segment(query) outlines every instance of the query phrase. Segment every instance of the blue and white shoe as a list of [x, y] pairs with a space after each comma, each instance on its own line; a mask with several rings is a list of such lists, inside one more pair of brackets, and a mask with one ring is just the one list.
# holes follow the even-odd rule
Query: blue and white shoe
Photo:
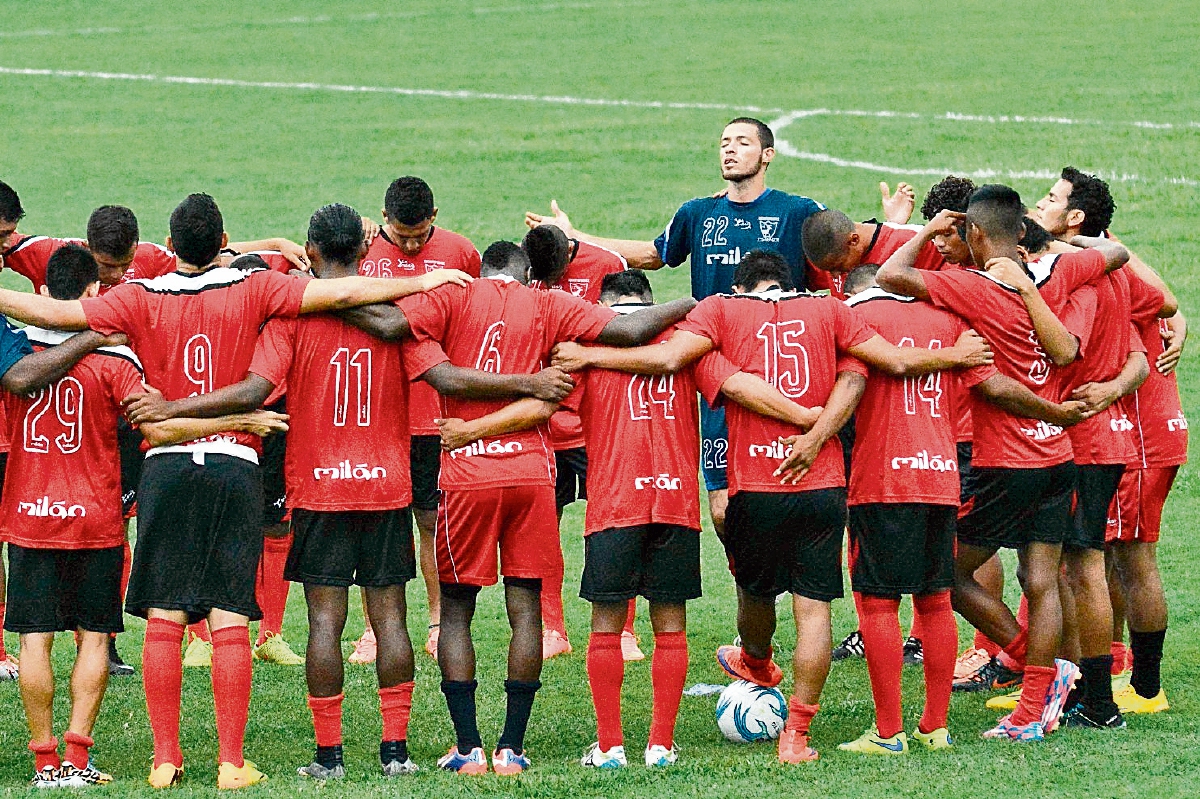
[[664, 768], [675, 764], [678, 758], [678, 747], [673, 746], [669, 749], [661, 745], [647, 746], [644, 755], [644, 761], [647, 768]]
[[1058, 727], [1063, 714], [1065, 702], [1080, 674], [1079, 668], [1070, 661], [1063, 659], [1055, 659], [1056, 674], [1047, 691], [1041, 720], [1045, 733], [1051, 733]]
[[466, 775], [481, 775], [487, 773], [488, 769], [487, 760], [482, 747], [475, 747], [465, 755], [461, 754], [456, 746], [437, 761], [438, 767], [444, 770], [451, 771]]
[[613, 747], [606, 751], [602, 750], [597, 742], [592, 744], [580, 762], [582, 766], [603, 769], [614, 769], [623, 768], [628, 765], [624, 747], [620, 745]]
[[1011, 713], [1000, 719], [997, 726], [983, 733], [982, 737], [986, 739], [1006, 739], [1022, 742], [1036, 742], [1044, 740], [1045, 731], [1041, 719], [1024, 725], [1015, 725], [1011, 723]]
[[493, 752], [492, 759], [492, 766], [497, 775], [506, 776], [520, 774], [531, 767], [531, 761], [525, 753], [518, 754], [510, 748], [506, 747]]

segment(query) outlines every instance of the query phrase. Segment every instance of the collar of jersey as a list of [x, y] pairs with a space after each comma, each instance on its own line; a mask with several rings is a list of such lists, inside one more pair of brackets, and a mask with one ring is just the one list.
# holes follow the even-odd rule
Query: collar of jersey
[[763, 300], [774, 302], [798, 296], [800, 293], [793, 291], [784, 291], [781, 289], [771, 289], [761, 292], [748, 292], [739, 296], [752, 297]]
[[[77, 332], [71, 332], [45, 329], [34, 326], [26, 326], [23, 330], [31, 343], [46, 346], [56, 346], [65, 342], [77, 335]], [[97, 352], [104, 352], [129, 359], [141, 369], [141, 365], [135, 353], [126, 346], [120, 346], [110, 347], [106, 346], [97, 348]]]
[[654, 303], [623, 303], [609, 306], [611, 310], [621, 315], [625, 315], [633, 313], [645, 308], [654, 306]]
[[913, 302], [916, 298], [890, 293], [878, 286], [874, 286], [846, 299], [845, 302], [849, 307], [873, 299], [890, 299], [905, 302]]
[[500, 273], [502, 274], [490, 275], [485, 277], [481, 277], [480, 279], [489, 280], [495, 280], [506, 283], [515, 283], [520, 282], [508, 275]]

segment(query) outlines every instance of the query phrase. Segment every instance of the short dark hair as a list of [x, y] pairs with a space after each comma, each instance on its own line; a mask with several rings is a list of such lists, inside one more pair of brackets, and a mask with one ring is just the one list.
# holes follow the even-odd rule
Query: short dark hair
[[25, 211], [22, 206], [17, 192], [5, 182], [0, 181], [0, 219], [12, 223], [19, 222], [25, 215]]
[[530, 262], [527, 254], [521, 247], [511, 241], [501, 240], [494, 242], [487, 247], [481, 258], [481, 273], [486, 272], [491, 274], [503, 273], [523, 280], [530, 266]]
[[957, 212], [965, 212], [971, 195], [976, 189], [976, 185], [968, 178], [949, 175], [931, 187], [921, 207], [922, 216], [927, 220], [932, 220], [941, 210], [949, 210]]
[[750, 117], [738, 117], [727, 123], [726, 127], [733, 124], [747, 124], [755, 126], [761, 146], [765, 149], [774, 147], [774, 134], [770, 127], [765, 123], [758, 119]]
[[385, 192], [384, 209], [392, 222], [404, 225], [415, 225], [432, 217], [435, 209], [433, 191], [423, 179], [413, 176], [404, 176], [393, 181]]
[[532, 270], [531, 275], [533, 279], [549, 284], [557, 281], [570, 260], [570, 244], [565, 232], [555, 225], [544, 224], [527, 231], [521, 245], [529, 258]]
[[626, 296], [636, 296], [646, 302], [653, 302], [653, 291], [650, 281], [644, 272], [639, 269], [627, 269], [622, 271], [608, 274], [602, 280], [600, 296], [601, 301], [613, 301]]
[[339, 264], [351, 264], [356, 261], [364, 236], [362, 218], [356, 210], [344, 204], [329, 204], [318, 209], [310, 219], [307, 237], [309, 242], [314, 245], [324, 259]]
[[1018, 192], [1010, 187], [1000, 184], [987, 184], [976, 190], [970, 197], [967, 212], [968, 223], [977, 225], [990, 238], [1017, 243], [1023, 234], [1023, 225], [1025, 210]]
[[82, 297], [88, 286], [99, 281], [99, 273], [97, 264], [92, 254], [87, 248], [74, 244], [67, 244], [54, 251], [48, 261], [46, 271], [46, 285], [51, 297], [60, 300], [76, 300]]
[[809, 261], [818, 266], [830, 257], [839, 256], [846, 252], [848, 239], [855, 229], [855, 223], [843, 212], [833, 209], [825, 209], [808, 216], [802, 226], [801, 237], [805, 254]]
[[862, 264], [849, 272], [844, 281], [843, 288], [845, 295], [852, 295], [869, 288], [876, 284], [876, 276], [881, 266], [877, 264]]
[[1071, 184], [1072, 189], [1067, 201], [1067, 208], [1084, 211], [1085, 217], [1080, 229], [1081, 234], [1087, 236], [1100, 236], [1110, 226], [1116, 206], [1107, 183], [1097, 176], [1084, 173], [1074, 167], [1068, 166], [1062, 170], [1061, 178]]
[[1046, 249], [1051, 242], [1055, 241], [1055, 237], [1034, 220], [1027, 216], [1023, 219], [1024, 233], [1018, 243], [1029, 253], [1037, 253]]
[[224, 228], [222, 215], [213, 198], [205, 193], [194, 193], [187, 196], [172, 212], [169, 223], [169, 230], [174, 250], [181, 261], [194, 266], [208, 266], [220, 253]]
[[748, 291], [752, 291], [763, 281], [774, 281], [783, 291], [792, 291], [794, 286], [789, 265], [781, 255], [775, 252], [760, 250], [752, 250], [742, 258], [734, 273], [732, 284]]
[[128, 207], [113, 205], [105, 205], [94, 210], [90, 216], [87, 225], [87, 236], [88, 246], [93, 252], [116, 257], [126, 257], [139, 243], [139, 229], [136, 217]]
[[247, 253], [234, 258], [229, 264], [229, 268], [247, 271], [264, 270], [270, 270], [270, 265], [260, 255], [253, 253]]

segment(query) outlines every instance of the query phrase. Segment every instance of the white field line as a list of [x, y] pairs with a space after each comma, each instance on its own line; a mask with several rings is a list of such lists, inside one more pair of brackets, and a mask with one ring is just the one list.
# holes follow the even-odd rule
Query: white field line
[[[1055, 117], [970, 115], [953, 112], [926, 114], [911, 112], [830, 109], [824, 108], [789, 111], [777, 108], [721, 103], [682, 102], [577, 97], [562, 95], [515, 94], [473, 91], [306, 82], [256, 81], [226, 78], [8, 67], [0, 66], [0, 74], [24, 76], [231, 87], [236, 88], [375, 94], [439, 98], [469, 101], [481, 100], [603, 107], [717, 111], [779, 116], [768, 124], [778, 133], [798, 120], [820, 116], [848, 116], [881, 118], [938, 120], [987, 124], [1098, 126], [1133, 126], [1148, 130], [1200, 128], [1200, 122], [1174, 123], [1157, 123], [1142, 121], [1106, 121]], [[776, 150], [786, 156], [844, 167], [901, 175], [942, 175], [955, 173], [983, 179], [998, 177], [1050, 179], [1058, 175], [1057, 170], [958, 170], [939, 167], [903, 167], [883, 165], [801, 150], [777, 136]], [[1154, 179], [1132, 174], [1121, 174], [1100, 172], [1107, 180], [1125, 182], [1157, 182], [1193, 186], [1200, 185], [1200, 181], [1183, 176]]]

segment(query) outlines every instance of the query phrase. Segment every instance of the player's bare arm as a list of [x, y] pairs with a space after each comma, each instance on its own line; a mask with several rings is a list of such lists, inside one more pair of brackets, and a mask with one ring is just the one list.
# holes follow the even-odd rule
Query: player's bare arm
[[966, 214], [944, 209], [926, 224], [918, 234], [904, 244], [888, 258], [876, 275], [876, 281], [881, 288], [895, 294], [929, 300], [929, 294], [921, 270], [914, 268], [923, 247], [937, 236], [948, 236], [965, 223]]
[[1149, 365], [1144, 353], [1138, 352], [1130, 352], [1120, 373], [1110, 381], [1085, 383], [1072, 391], [1072, 399], [1086, 402], [1092, 411], [1099, 412], [1109, 407], [1120, 398], [1131, 394], [1141, 386], [1149, 375]]
[[162, 421], [173, 418], [211, 418], [257, 410], [265, 403], [275, 387], [272, 382], [261, 376], [250, 373], [242, 381], [210, 392], [176, 400], [166, 400], [159, 390], [148, 385], [145, 392], [132, 395], [122, 400], [127, 417], [132, 424], [142, 424]]
[[984, 267], [987, 273], [1018, 291], [1029, 314], [1039, 341], [1053, 363], [1061, 367], [1071, 364], [1078, 355], [1079, 341], [1053, 312], [1042, 297], [1032, 279], [1020, 265], [1008, 258], [994, 258], [987, 261]]
[[80, 331], [88, 328], [87, 319], [80, 300], [59, 300], [36, 294], [0, 288], [0, 312], [7, 317], [44, 328], [65, 331]]
[[107, 337], [93, 331], [87, 330], [70, 338], [61, 344], [24, 356], [3, 375], [2, 382], [4, 388], [15, 394], [30, 394], [60, 380], [85, 356], [101, 346], [116, 346], [126, 343], [123, 335]]
[[377, 278], [354, 276], [310, 281], [306, 284], [299, 313], [313, 313], [393, 301], [412, 294], [428, 291], [444, 284], [466, 285], [472, 281], [472, 276], [458, 270], [441, 269], [431, 271], [413, 278]]
[[288, 415], [260, 410], [248, 413], [227, 415], [210, 419], [180, 418], [142, 424], [139, 429], [151, 447], [168, 446], [230, 431], [241, 432], [262, 436], [288, 431]]
[[879, 187], [881, 194], [882, 208], [886, 221], [895, 224], [907, 224], [915, 207], [915, 192], [912, 186], [905, 182], [898, 182], [894, 195], [886, 182], [880, 182]]
[[596, 339], [599, 343], [611, 346], [624, 347], [638, 346], [646, 343], [672, 325], [682, 320], [697, 304], [693, 298], [688, 297], [661, 304], [648, 307], [629, 314], [618, 315], [607, 324]]
[[797, 485], [811, 468], [822, 448], [832, 436], [836, 435], [852, 416], [866, 388], [866, 378], [857, 372], [845, 371], [839, 373], [824, 407], [812, 428], [804, 434], [781, 439], [792, 450], [774, 473], [783, 485]]
[[497, 437], [529, 429], [547, 423], [557, 408], [558, 404], [528, 397], [516, 401], [494, 412], [473, 420], [464, 420], [460, 418], [437, 419], [442, 448], [447, 451], [455, 450], [481, 439]]
[[626, 259], [629, 267], [647, 270], [659, 269], [664, 265], [653, 242], [605, 238], [584, 233], [574, 228], [565, 212], [560, 209], [556, 200], [551, 200], [551, 215], [542, 215], [532, 212], [525, 212], [525, 223], [531, 229], [543, 224], [551, 224], [560, 228], [568, 237], [598, 245], [618, 253]]
[[1156, 288], [1164, 294], [1164, 303], [1159, 312], [1159, 318], [1169, 318], [1175, 315], [1179, 309], [1178, 300], [1166, 283], [1157, 272], [1142, 260], [1137, 254], [1130, 250], [1126, 268], [1140, 279]]
[[529, 397], [550, 402], [560, 402], [574, 389], [574, 381], [566, 372], [553, 365], [534, 374], [499, 374], [453, 365], [446, 360], [428, 370], [419, 377], [443, 395], [472, 399], [509, 399], [521, 397]]
[[1107, 238], [1101, 237], [1091, 237], [1079, 235], [1072, 238], [1069, 243], [1074, 246], [1082, 248], [1093, 249], [1101, 253], [1105, 260], [1106, 271], [1112, 271], [1125, 265], [1130, 260], [1130, 253], [1124, 246]]
[[563, 342], [557, 345], [553, 352], [553, 364], [568, 372], [575, 372], [589, 367], [602, 368], [636, 374], [657, 375], [672, 374], [694, 362], [713, 349], [713, 342], [708, 338], [685, 331], [678, 330], [667, 341], [656, 344], [630, 348], [586, 347], [573, 342]]
[[731, 400], [760, 415], [776, 419], [806, 431], [812, 427], [823, 410], [821, 406], [810, 408], [800, 405], [785, 396], [769, 383], [755, 375], [744, 372], [737, 372], [726, 380], [721, 387], [721, 393]]
[[378, 303], [369, 305], [346, 309], [335, 312], [341, 320], [383, 341], [396, 341], [409, 336], [410, 330], [407, 318], [399, 307], [390, 303]]
[[894, 377], [905, 377], [952, 369], [968, 368], [991, 364], [993, 360], [993, 354], [988, 343], [974, 330], [968, 330], [961, 334], [952, 347], [939, 349], [930, 349], [911, 347], [897, 347], [878, 335], [847, 350], [850, 354], [882, 372]]
[[310, 269], [311, 265], [304, 247], [286, 238], [276, 237], [267, 239], [241, 242], [229, 242], [225, 248], [240, 254], [258, 251], [278, 251], [286, 260], [297, 268], [306, 271]]
[[1162, 335], [1167, 348], [1156, 360], [1155, 367], [1162, 375], [1170, 374], [1175, 371], [1182, 356], [1187, 337], [1187, 325], [1186, 320], [1182, 312], [1178, 312], [1167, 320], [1168, 331]]
[[1037, 419], [1062, 427], [1069, 427], [1095, 414], [1084, 401], [1074, 400], [1063, 403], [1054, 403], [1039, 397], [1018, 381], [998, 373], [972, 388], [989, 402], [1015, 416]]

